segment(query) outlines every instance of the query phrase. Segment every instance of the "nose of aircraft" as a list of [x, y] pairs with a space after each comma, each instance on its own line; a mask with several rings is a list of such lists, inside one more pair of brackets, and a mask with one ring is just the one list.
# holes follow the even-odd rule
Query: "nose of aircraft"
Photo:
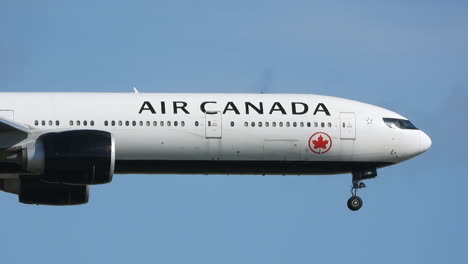
[[426, 151], [430, 148], [432, 144], [432, 140], [431, 139], [427, 134], [422, 131], [420, 131], [420, 141], [419, 139], [420, 145], [420, 151], [421, 153]]

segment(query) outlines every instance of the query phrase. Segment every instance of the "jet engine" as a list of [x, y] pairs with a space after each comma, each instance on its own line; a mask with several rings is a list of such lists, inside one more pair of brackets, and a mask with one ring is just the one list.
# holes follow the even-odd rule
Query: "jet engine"
[[39, 174], [42, 181], [49, 183], [54, 183], [78, 185], [86, 185], [103, 184], [111, 182], [113, 177], [115, 161], [115, 146], [112, 134], [108, 132], [93, 130], [75, 130], [55, 133], [49, 133], [42, 135], [35, 141], [27, 145], [22, 154], [23, 166], [25, 170], [32, 173]]
[[18, 195], [20, 203], [31, 204], [52, 205], [61, 206], [86, 204], [89, 199], [89, 187], [85, 185], [71, 185], [48, 183], [40, 181], [34, 181], [28, 180], [26, 181], [21, 181]]
[[27, 204], [50, 205], [56, 206], [77, 205], [88, 203], [89, 198], [89, 187], [85, 185], [71, 185], [51, 183], [46, 183], [39, 179], [23, 177], [20, 179], [0, 179], [0, 190], [18, 195], [19, 199], [19, 202]]

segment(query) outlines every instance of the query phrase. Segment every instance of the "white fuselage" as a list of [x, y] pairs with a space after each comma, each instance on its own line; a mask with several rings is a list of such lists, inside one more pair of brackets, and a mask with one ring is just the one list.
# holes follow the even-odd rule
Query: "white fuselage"
[[430, 147], [430, 140], [424, 132], [414, 129], [390, 128], [382, 118], [408, 120], [400, 115], [382, 108], [363, 103], [335, 97], [301, 94], [151, 94], [80, 93], [0, 93], [0, 115], [13, 121], [31, 127], [34, 132], [29, 138], [14, 141], [0, 137], [0, 150], [23, 145], [45, 133], [68, 130], [100, 130], [112, 133], [115, 141], [115, 172], [123, 174], [138, 173], [275, 174], [332, 174], [350, 172], [357, 168], [382, 167], [404, 161], [425, 151]]

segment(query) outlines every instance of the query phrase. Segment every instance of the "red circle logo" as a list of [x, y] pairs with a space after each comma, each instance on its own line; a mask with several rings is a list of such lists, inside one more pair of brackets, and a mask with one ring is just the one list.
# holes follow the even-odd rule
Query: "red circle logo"
[[328, 152], [331, 149], [332, 145], [332, 141], [331, 137], [327, 134], [322, 132], [317, 132], [310, 137], [308, 144], [311, 151], [316, 154], [324, 154]]

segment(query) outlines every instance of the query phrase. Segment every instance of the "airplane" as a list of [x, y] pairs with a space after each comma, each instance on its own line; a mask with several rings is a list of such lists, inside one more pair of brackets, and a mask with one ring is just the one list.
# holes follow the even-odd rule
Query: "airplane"
[[377, 106], [342, 98], [308, 94], [263, 94], [131, 93], [2, 93], [0, 95], [0, 190], [18, 195], [19, 203], [58, 206], [86, 204], [89, 200], [89, 186], [110, 183], [114, 174], [184, 174], [247, 175], [322, 175], [351, 174], [351, 197], [347, 203], [349, 210], [356, 211], [362, 207], [363, 201], [358, 195], [358, 190], [366, 187], [364, 180], [376, 178], [378, 169], [397, 164], [412, 158], [428, 150], [433, 142], [428, 135], [414, 126], [408, 119], [392, 111]]

